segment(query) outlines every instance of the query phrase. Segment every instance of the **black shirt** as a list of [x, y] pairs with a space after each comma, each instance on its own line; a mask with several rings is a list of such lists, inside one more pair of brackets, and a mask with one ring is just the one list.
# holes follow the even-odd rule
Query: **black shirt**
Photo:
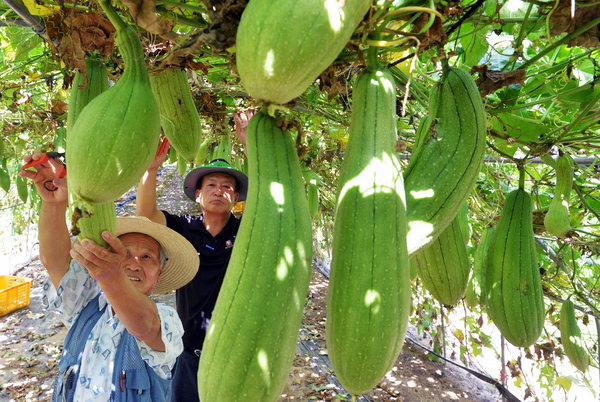
[[202, 216], [198, 217], [187, 215], [173, 215], [163, 211], [165, 215], [167, 226], [179, 233], [192, 243], [200, 257], [200, 268], [192, 281], [176, 291], [176, 308], [184, 328], [183, 343], [185, 348], [192, 349], [201, 349], [209, 322], [221, 287], [232, 251], [236, 235], [240, 224], [240, 220], [231, 215], [225, 227], [214, 237], [205, 229]]

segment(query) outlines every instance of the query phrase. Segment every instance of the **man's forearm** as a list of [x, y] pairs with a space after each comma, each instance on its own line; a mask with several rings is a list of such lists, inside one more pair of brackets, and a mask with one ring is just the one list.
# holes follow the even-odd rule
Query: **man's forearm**
[[57, 287], [69, 266], [70, 258], [69, 251], [71, 246], [68, 228], [65, 215], [67, 206], [66, 202], [54, 203], [42, 202], [39, 219], [38, 228], [38, 236], [40, 251], [40, 259], [42, 263], [46, 268], [53, 284]]
[[136, 196], [136, 214], [139, 216], [144, 216], [157, 223], [166, 224], [166, 220], [163, 213], [157, 209], [156, 190], [156, 182], [157, 168], [152, 168], [147, 170], [138, 184]]

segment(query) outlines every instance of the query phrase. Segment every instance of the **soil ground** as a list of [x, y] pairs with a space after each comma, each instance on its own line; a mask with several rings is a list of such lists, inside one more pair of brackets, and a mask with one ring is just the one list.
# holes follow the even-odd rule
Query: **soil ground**
[[[44, 311], [41, 305], [41, 287], [45, 279], [45, 270], [38, 260], [34, 260], [11, 274], [33, 279], [29, 306], [0, 318], [0, 401], [50, 401], [52, 386], [66, 330], [54, 314]], [[379, 385], [364, 395], [357, 397], [359, 401], [498, 401], [502, 399], [495, 387], [477, 378], [460, 368], [448, 363], [432, 361], [418, 344], [425, 344], [426, 340], [419, 337], [413, 328], [409, 328], [402, 351], [394, 366]], [[335, 378], [327, 357], [325, 337], [325, 319], [327, 287], [327, 278], [316, 268], [313, 273], [301, 328], [299, 334], [297, 351], [287, 384], [279, 401], [325, 401], [350, 399], [348, 394]], [[188, 212], [194, 209], [194, 204], [182, 196], [180, 177], [173, 168], [165, 168], [159, 179], [159, 207], [174, 213]], [[126, 194], [118, 206], [118, 215], [134, 215], [134, 202], [130, 202], [132, 194]], [[174, 294], [160, 296], [159, 301], [174, 304]]]

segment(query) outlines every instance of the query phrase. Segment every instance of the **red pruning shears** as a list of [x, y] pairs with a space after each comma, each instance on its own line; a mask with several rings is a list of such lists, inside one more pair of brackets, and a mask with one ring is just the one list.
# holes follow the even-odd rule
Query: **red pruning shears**
[[[50, 159], [64, 158], [64, 153], [52, 152], [48, 152], [43, 154], [40, 158], [36, 160], [32, 160], [32, 161], [22, 166], [20, 170], [25, 170], [28, 168], [34, 167], [46, 162]], [[56, 191], [57, 187], [53, 185], [52, 180], [47, 180], [49, 181], [44, 182], [44, 188], [49, 191]], [[63, 164], [60, 171], [59, 170], [58, 178], [63, 178], [67, 173], [65, 165]]]

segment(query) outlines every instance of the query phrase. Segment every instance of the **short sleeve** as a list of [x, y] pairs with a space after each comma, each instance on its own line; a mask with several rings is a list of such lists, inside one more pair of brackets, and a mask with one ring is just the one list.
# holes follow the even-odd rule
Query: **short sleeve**
[[43, 293], [42, 302], [45, 308], [49, 310], [55, 310], [59, 315], [61, 320], [69, 329], [80, 312], [88, 303], [92, 299], [101, 291], [96, 281], [89, 275], [88, 271], [75, 260], [71, 260], [70, 264], [57, 289], [48, 278], [43, 286]]
[[182, 338], [184, 330], [180, 319], [175, 310], [171, 307], [161, 303], [157, 303], [158, 312], [161, 325], [161, 338], [165, 346], [165, 352], [160, 352], [152, 349], [144, 342], [136, 338], [137, 343], [140, 350], [141, 356], [148, 366], [152, 368], [156, 374], [165, 379], [171, 379], [171, 373], [177, 358], [183, 352], [183, 345]]

